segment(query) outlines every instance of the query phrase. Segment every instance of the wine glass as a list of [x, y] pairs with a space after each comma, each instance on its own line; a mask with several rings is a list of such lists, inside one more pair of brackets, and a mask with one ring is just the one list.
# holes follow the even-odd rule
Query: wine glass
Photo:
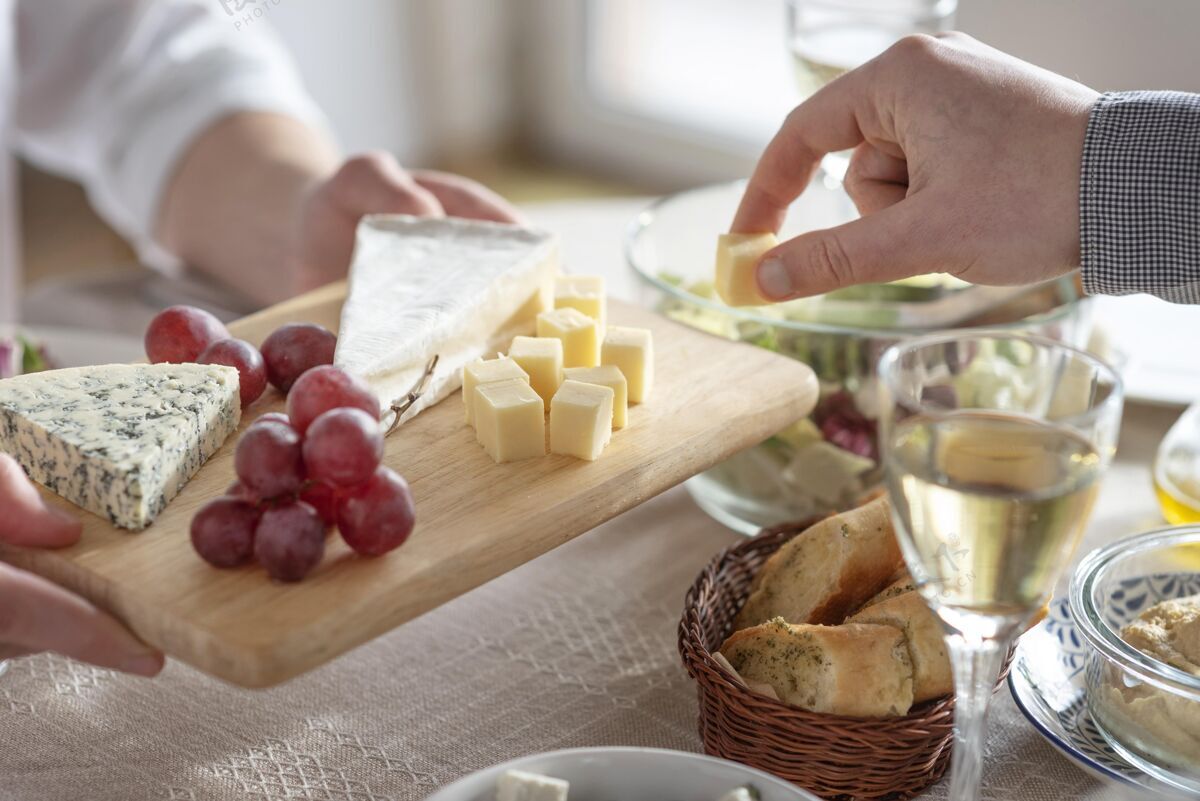
[[950, 799], [977, 800], [988, 703], [1012, 641], [1048, 599], [1082, 536], [1099, 480], [1115, 452], [1123, 399], [1121, 379], [1111, 367], [1089, 354], [1050, 339], [1006, 333], [961, 331], [915, 337], [888, 348], [880, 360], [880, 446], [898, 539], [906, 563], [921, 594], [944, 625], [955, 682], [956, 706]]
[[[792, 57], [801, 100], [806, 99], [827, 83], [870, 60], [906, 35], [918, 33], [932, 34], [949, 30], [953, 27], [958, 0], [786, 0], [787, 42]], [[821, 163], [827, 178], [833, 182], [832, 188], [841, 183], [849, 164], [849, 152], [828, 154]]]

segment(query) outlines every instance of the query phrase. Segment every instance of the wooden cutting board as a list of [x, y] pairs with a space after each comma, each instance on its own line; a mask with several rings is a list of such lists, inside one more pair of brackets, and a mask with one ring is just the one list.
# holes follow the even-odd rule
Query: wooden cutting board
[[[800, 419], [814, 408], [818, 383], [809, 367], [765, 350], [712, 337], [633, 306], [612, 301], [609, 316], [614, 323], [653, 329], [657, 379], [650, 401], [631, 408], [629, 427], [617, 432], [602, 457], [593, 464], [557, 455], [498, 466], [486, 455], [464, 423], [459, 392], [421, 414], [388, 438], [384, 462], [408, 478], [415, 498], [418, 526], [407, 543], [387, 557], [358, 558], [334, 535], [321, 566], [301, 584], [272, 583], [259, 567], [215, 570], [193, 553], [188, 532], [192, 514], [234, 480], [233, 455], [237, 437], [231, 437], [146, 531], [132, 534], [86, 512], [82, 540], [71, 548], [53, 551], [0, 546], [0, 558], [75, 590], [123, 619], [139, 636], [171, 656], [235, 684], [254, 688], [276, 684], [321, 664], [585, 532]], [[309, 321], [336, 330], [345, 287], [340, 282], [271, 308], [229, 326], [235, 334], [257, 344], [284, 322]], [[261, 414], [283, 408], [282, 396], [270, 391], [244, 414], [243, 427]], [[47, 492], [55, 504], [79, 512], [75, 506]]]

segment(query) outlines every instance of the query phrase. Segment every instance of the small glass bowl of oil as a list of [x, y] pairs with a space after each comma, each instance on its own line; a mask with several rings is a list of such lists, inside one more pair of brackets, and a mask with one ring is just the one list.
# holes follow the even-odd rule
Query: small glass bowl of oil
[[1200, 402], [1191, 406], [1170, 429], [1158, 449], [1153, 470], [1153, 479], [1155, 491], [1166, 521], [1175, 525], [1200, 522]]

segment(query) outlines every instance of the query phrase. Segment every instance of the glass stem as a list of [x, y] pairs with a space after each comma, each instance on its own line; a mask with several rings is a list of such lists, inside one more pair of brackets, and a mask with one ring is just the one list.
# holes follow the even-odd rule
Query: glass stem
[[956, 801], [977, 801], [979, 795], [983, 752], [986, 744], [986, 722], [988, 707], [1007, 649], [1006, 642], [987, 639], [969, 639], [961, 634], [949, 634], [946, 639], [954, 676], [956, 699], [954, 723], [954, 745], [952, 753], [950, 798]]

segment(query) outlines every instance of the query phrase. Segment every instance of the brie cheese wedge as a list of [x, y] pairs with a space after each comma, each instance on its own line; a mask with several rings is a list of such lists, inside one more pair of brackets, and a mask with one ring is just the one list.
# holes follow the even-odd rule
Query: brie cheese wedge
[[479, 358], [505, 350], [514, 336], [534, 333], [537, 314], [552, 307], [554, 282], [559, 266], [557, 239], [553, 234], [512, 225], [450, 218], [417, 218], [404, 215], [368, 215], [359, 223], [343, 309], [334, 364], [367, 380], [385, 411], [420, 379], [430, 359], [437, 354], [440, 360], [421, 398], [403, 414], [404, 422], [459, 389], [463, 367]]

